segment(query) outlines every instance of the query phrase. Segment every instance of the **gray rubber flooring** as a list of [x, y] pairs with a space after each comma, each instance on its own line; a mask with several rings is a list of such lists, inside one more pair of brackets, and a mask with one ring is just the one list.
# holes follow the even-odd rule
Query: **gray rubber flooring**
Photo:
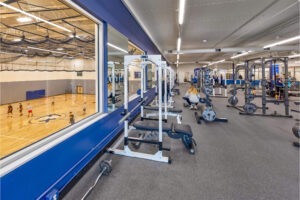
[[[214, 98], [213, 103], [218, 117], [228, 117], [229, 123], [203, 123], [199, 125], [195, 122], [194, 111], [183, 108], [183, 123], [191, 125], [197, 145], [195, 155], [190, 155], [179, 140], [173, 140], [164, 136], [165, 146], [171, 148], [171, 153], [166, 153], [172, 157], [172, 165], [150, 161], [113, 155], [105, 155], [102, 159], [112, 159], [113, 172], [108, 176], [102, 177], [87, 199], [92, 200], [139, 200], [143, 199], [152, 200], [164, 199], [181, 200], [253, 200], [299, 200], [299, 149], [295, 148], [291, 143], [296, 140], [290, 129], [295, 125], [295, 119], [262, 117], [256, 116], [241, 116], [236, 109], [226, 107], [228, 99]], [[99, 171], [97, 162], [72, 189], [63, 199], [69, 200], [80, 199], [93, 183]], [[181, 108], [183, 101], [181, 97], [188, 86], [184, 84], [181, 88], [181, 95], [175, 97], [176, 107]], [[270, 113], [278, 106], [269, 105]], [[151, 148], [144, 145], [142, 149]], [[291, 103], [293, 108], [297, 108]]]

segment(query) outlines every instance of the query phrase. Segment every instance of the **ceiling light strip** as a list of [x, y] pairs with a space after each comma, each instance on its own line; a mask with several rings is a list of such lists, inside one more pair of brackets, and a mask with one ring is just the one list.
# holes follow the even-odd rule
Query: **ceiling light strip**
[[208, 66], [209, 66], [220, 63], [225, 62], [225, 59], [222, 60], [210, 63]]
[[181, 38], [179, 37], [177, 41], [177, 53], [179, 54], [181, 46]]
[[25, 54], [16, 53], [8, 52], [0, 51], [0, 54], [8, 54], [15, 55], [28, 56]]
[[253, 51], [249, 51], [247, 52], [246, 52], [239, 54], [236, 55], [231, 57], [231, 59], [233, 59], [247, 55]]
[[1, 5], [8, 8], [21, 13], [25, 15], [35, 19], [43, 22], [58, 28], [68, 32], [72, 32], [72, 31], [68, 29], [53, 23], [41, 18], [31, 14], [19, 9], [9, 5], [2, 2], [0, 2], [0, 6]]
[[187, 0], [179, 0], [179, 14], [178, 21], [180, 25], [182, 25], [184, 20], [185, 5], [185, 1]]
[[300, 35], [284, 40], [274, 43], [264, 46], [264, 49], [269, 48], [283, 44], [298, 40], [300, 40]]
[[120, 51], [125, 52], [123, 53], [127, 53], [129, 52], [117, 46], [110, 43], [107, 43], [107, 45]]
[[291, 55], [287, 57], [292, 58], [300, 57], [300, 54], [294, 54], [296, 55]]
[[58, 54], [61, 54], [68, 55], [68, 53], [61, 52], [50, 50], [33, 47], [29, 46], [27, 48], [36, 50], [50, 52]]

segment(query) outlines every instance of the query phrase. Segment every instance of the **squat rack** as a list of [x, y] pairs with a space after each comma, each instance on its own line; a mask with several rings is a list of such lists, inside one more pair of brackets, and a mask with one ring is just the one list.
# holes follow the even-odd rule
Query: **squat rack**
[[[115, 148], [118, 144], [108, 150], [109, 153], [116, 154], [131, 157], [139, 158], [161, 162], [169, 163], [170, 161], [169, 157], [162, 156], [163, 151], [169, 149], [163, 148], [163, 143], [162, 139], [163, 135], [162, 124], [162, 81], [161, 83], [162, 75], [162, 66], [161, 55], [126, 55], [124, 58], [124, 111], [123, 113], [124, 117], [119, 121], [119, 125], [124, 122], [124, 148], [123, 150]], [[144, 99], [144, 69], [146, 65], [151, 63], [155, 65], [158, 70], [158, 80], [159, 112], [159, 122], [158, 141], [149, 141], [141, 139], [142, 138], [129, 137], [129, 133], [132, 128], [129, 128], [129, 123], [130, 115], [137, 109], [141, 106], [141, 116], [143, 113], [143, 106], [147, 98]], [[130, 63], [137, 60], [142, 60], [141, 67], [141, 92], [140, 103], [135, 106], [131, 111], [128, 111], [128, 70]], [[130, 141], [133, 142], [138, 142], [158, 145], [158, 151], [153, 154], [136, 152], [131, 150], [128, 145]]]
[[[289, 113], [289, 109], [288, 88], [288, 57], [270, 57], [268, 58], [255, 58], [245, 61], [246, 70], [245, 71], [245, 75], [247, 74], [247, 77], [249, 74], [249, 62], [257, 60], [261, 60], [261, 64], [262, 72], [261, 87], [262, 85], [262, 95], [256, 97], [261, 97], [262, 101], [262, 105], [261, 110], [262, 108], [262, 113], [254, 113], [240, 112], [240, 114], [247, 115], [263, 116], [278, 117], [287, 117], [292, 118], [292, 117]], [[275, 100], [267, 99], [266, 90], [266, 88], [268, 84], [266, 78], [266, 71], [265, 73], [266, 64], [270, 62], [271, 64], [277, 61], [282, 62], [284, 66], [284, 85], [285, 83], [284, 90], [284, 100]], [[285, 113], [284, 115], [280, 115], [275, 112], [273, 113], [275, 114], [267, 114], [266, 112], [267, 108], [268, 110], [267, 103], [282, 104], [284, 104], [285, 109]], [[247, 91], [248, 89], [247, 84], [249, 84], [250, 83], [245, 83], [245, 95], [249, 93]], [[247, 105], [247, 101], [246, 104], [244, 105]]]

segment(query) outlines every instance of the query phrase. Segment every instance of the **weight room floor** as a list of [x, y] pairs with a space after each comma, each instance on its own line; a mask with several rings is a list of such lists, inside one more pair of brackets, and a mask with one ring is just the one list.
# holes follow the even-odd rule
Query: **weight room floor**
[[[194, 112], [183, 107], [183, 123], [190, 124], [193, 130], [194, 137], [198, 144], [195, 155], [190, 155], [179, 140], [172, 140], [166, 137], [164, 141], [165, 147], [171, 147], [170, 155], [173, 161], [171, 165], [144, 160], [113, 155], [105, 155], [106, 159], [112, 158], [113, 171], [108, 177], [102, 177], [87, 199], [116, 200], [166, 199], [181, 200], [194, 200], [198, 199], [205, 200], [215, 200], [219, 199], [230, 200], [252, 199], [293, 200], [299, 199], [299, 150], [291, 145], [296, 139], [290, 130], [295, 123], [295, 119], [246, 116], [240, 116], [237, 110], [226, 107], [228, 99], [214, 98], [213, 103], [218, 116], [229, 118], [229, 123], [203, 123], [199, 126], [195, 121]], [[71, 190], [63, 199], [69, 200], [80, 199], [93, 183], [99, 171], [97, 162]], [[181, 95], [175, 97], [176, 107], [182, 108], [182, 97], [189, 85], [181, 85]], [[296, 108], [292, 102], [291, 107]]]

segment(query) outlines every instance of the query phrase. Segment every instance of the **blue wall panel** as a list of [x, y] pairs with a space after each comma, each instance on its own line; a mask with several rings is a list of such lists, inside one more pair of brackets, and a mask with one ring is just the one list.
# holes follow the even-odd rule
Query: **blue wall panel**
[[26, 92], [26, 100], [29, 100], [41, 98], [45, 97], [46, 93], [44, 89], [43, 90], [27, 91]]
[[121, 0], [72, 0], [76, 3], [87, 10], [95, 16], [105, 21], [116, 29], [124, 35], [131, 41], [137, 45], [149, 54], [161, 54], [157, 48], [148, 36], [140, 26], [135, 19], [128, 10], [126, 6], [123, 4]]
[[[61, 191], [84, 166], [90, 161], [123, 129], [123, 124], [119, 125], [118, 122], [123, 116], [121, 114], [123, 107], [121, 107], [104, 118], [66, 140], [47, 151], [1, 178], [1, 194], [0, 199], [7, 200], [13, 200], [20, 199], [24, 200], [43, 199], [46, 194], [54, 189]], [[147, 92], [148, 99], [147, 104], [155, 97], [155, 89], [153, 88]], [[137, 98], [129, 103], [129, 111], [138, 104], [139, 98]], [[140, 111], [138, 108], [131, 116], [132, 120]]]

